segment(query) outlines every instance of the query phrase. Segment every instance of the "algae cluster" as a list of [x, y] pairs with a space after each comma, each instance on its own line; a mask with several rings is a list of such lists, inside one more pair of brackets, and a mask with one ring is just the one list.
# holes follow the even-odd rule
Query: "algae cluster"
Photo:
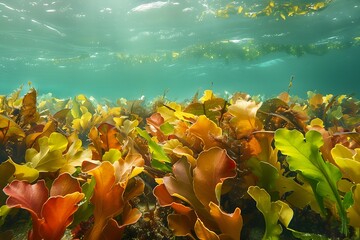
[[36, 90], [32, 88], [22, 97], [20, 88], [9, 95], [0, 97], [0, 186], [2, 190], [0, 197], [0, 239], [21, 239], [27, 234], [28, 239], [254, 239], [359, 239], [360, 169], [360, 101], [353, 96], [343, 95], [325, 95], [309, 92], [307, 100], [290, 96], [288, 92], [264, 101], [239, 92], [226, 97], [218, 96], [209, 90], [184, 102], [173, 102], [162, 96], [149, 103], [142, 100], [119, 99], [115, 102], [106, 101], [102, 103], [84, 95], [78, 95], [68, 99], [59, 99], [50, 96], [38, 98]]

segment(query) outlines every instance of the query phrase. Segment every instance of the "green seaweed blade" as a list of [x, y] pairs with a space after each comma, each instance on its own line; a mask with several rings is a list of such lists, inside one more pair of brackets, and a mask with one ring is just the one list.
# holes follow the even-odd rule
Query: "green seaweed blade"
[[323, 144], [323, 140], [321, 134], [316, 131], [308, 131], [305, 136], [305, 140], [302, 133], [296, 130], [278, 129], [275, 133], [275, 146], [285, 155], [287, 155], [287, 160], [290, 170], [295, 171], [302, 175], [306, 181], [308, 181], [312, 187], [314, 193], [317, 201], [324, 214], [324, 198], [328, 199], [336, 203], [337, 208], [341, 221], [341, 232], [346, 235], [348, 234], [348, 221], [346, 211], [337, 188], [337, 182], [341, 179], [342, 175], [339, 169], [334, 165], [329, 162], [324, 161], [320, 153], [319, 149]]

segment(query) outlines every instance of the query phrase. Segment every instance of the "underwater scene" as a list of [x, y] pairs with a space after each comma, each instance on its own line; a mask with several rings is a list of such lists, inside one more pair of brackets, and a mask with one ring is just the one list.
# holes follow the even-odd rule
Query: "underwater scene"
[[166, 0], [162, 1], [140, 0], [32, 0], [0, 0], [0, 240], [115, 240], [122, 239], [195, 240], [360, 239], [360, 0]]

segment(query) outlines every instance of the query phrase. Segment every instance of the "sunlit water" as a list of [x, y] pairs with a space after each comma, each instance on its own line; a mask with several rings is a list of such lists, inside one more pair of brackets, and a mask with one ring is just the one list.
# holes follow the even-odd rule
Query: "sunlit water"
[[[272, 96], [288, 89], [289, 79], [294, 76], [292, 93], [304, 96], [308, 90], [324, 93], [348, 94], [359, 93], [360, 69], [360, 0], [334, 0], [324, 9], [300, 16], [286, 17], [286, 21], [278, 16], [260, 16], [252, 19], [235, 13], [227, 18], [216, 16], [215, 12], [232, 1], [178, 0], [169, 1], [121, 0], [50, 0], [0, 0], [0, 94], [7, 94], [20, 85], [31, 81], [42, 95], [49, 92], [58, 97], [66, 97], [81, 93], [98, 98], [116, 99], [121, 97], [130, 98], [138, 98], [144, 95], [149, 99], [165, 93], [169, 98], [179, 100], [190, 97], [197, 91], [212, 89], [218, 93], [240, 91], [268, 96]], [[284, 46], [291, 47], [313, 46], [315, 50], [299, 54], [290, 53], [284, 50]], [[259, 46], [259, 54], [245, 57], [236, 53], [248, 46]], [[276, 50], [269, 51], [261, 50], [262, 46], [274, 46]], [[237, 4], [249, 5], [255, 1], [242, 1]], [[267, 1], [257, 1], [262, 4]]]

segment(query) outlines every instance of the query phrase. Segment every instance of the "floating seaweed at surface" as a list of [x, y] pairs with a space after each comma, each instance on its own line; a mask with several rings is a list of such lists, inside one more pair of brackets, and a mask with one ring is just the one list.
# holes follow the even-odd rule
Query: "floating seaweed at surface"
[[[359, 193], [360, 113], [360, 102], [352, 96], [321, 95], [309, 92], [307, 101], [291, 97], [288, 92], [280, 94], [278, 98], [269, 99], [262, 102], [246, 94], [236, 93], [225, 99], [207, 89], [200, 98], [196, 95], [189, 103], [172, 102], [162, 98], [151, 106], [144, 101], [128, 101], [121, 99], [115, 103], [107, 102], [101, 104], [84, 95], [62, 100], [53, 97], [39, 98], [35, 89], [31, 88], [23, 97], [19, 90], [10, 95], [1, 97], [0, 106], [0, 187], [0, 239], [18, 239], [26, 235], [31, 239], [257, 239], [318, 239], [359, 238]], [[25, 227], [21, 231], [17, 225], [21, 222]]]

